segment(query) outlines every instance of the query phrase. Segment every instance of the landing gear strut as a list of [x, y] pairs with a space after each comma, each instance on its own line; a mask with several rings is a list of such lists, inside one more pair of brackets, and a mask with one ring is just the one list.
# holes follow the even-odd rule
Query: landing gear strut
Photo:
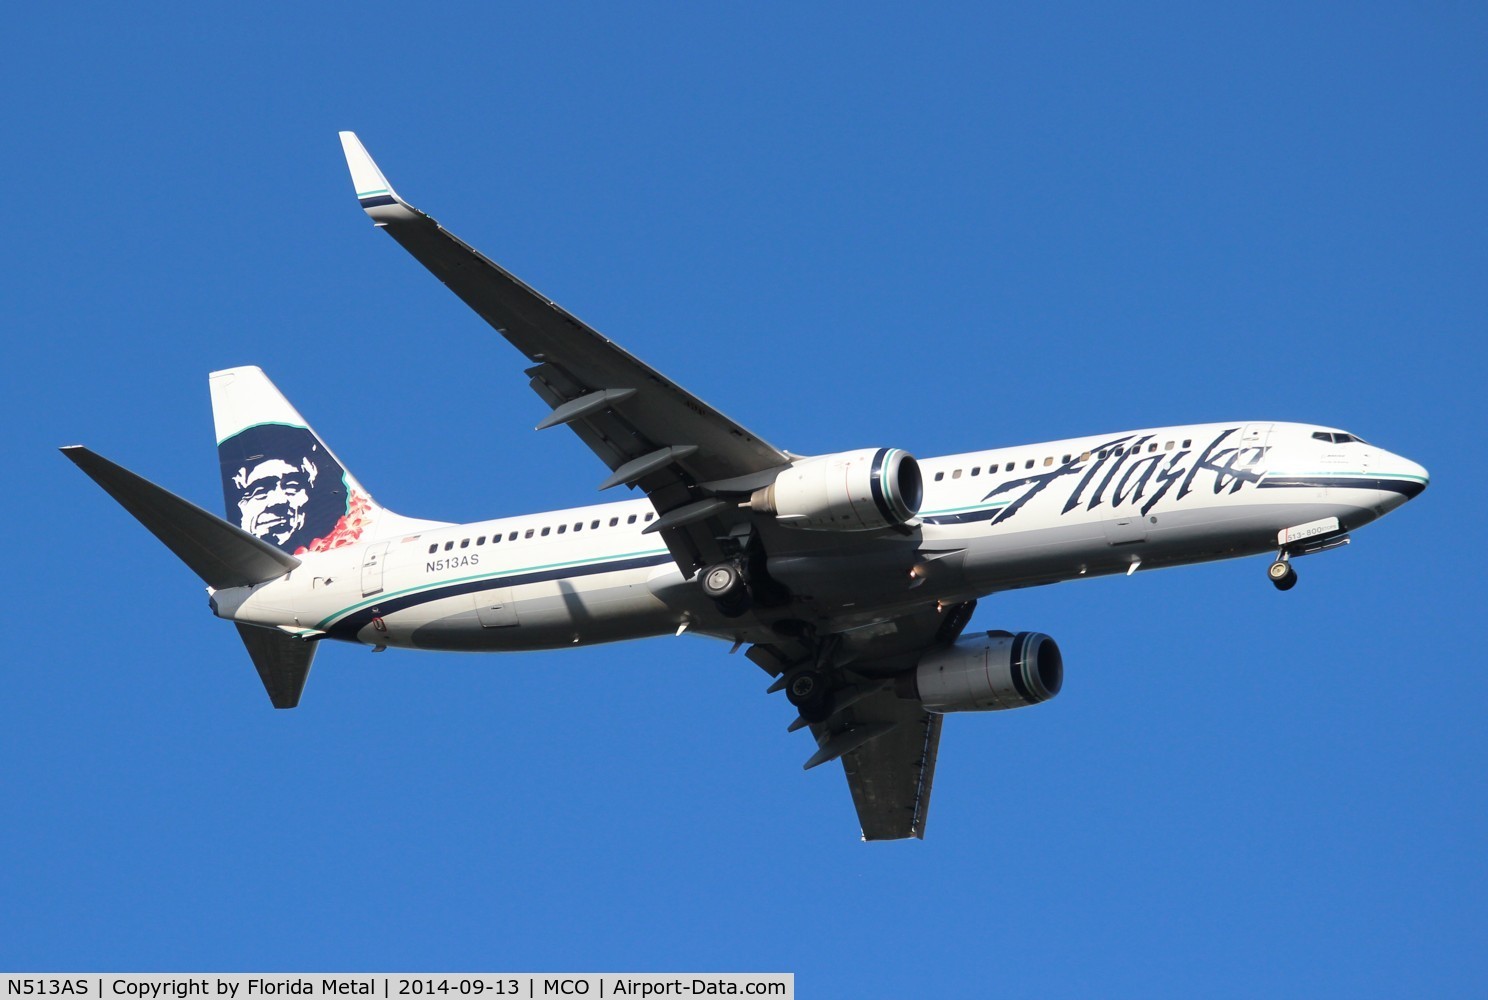
[[1286, 591], [1291, 589], [1296, 585], [1298, 577], [1288, 560], [1286, 553], [1282, 553], [1268, 568], [1268, 577], [1276, 588], [1281, 591]]

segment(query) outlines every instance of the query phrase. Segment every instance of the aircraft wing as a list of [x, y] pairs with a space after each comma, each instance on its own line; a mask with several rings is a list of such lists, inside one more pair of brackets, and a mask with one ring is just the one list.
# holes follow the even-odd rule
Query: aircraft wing
[[662, 517], [658, 527], [682, 568], [689, 573], [718, 557], [708, 546], [712, 531], [670, 531], [717, 516], [728, 505], [699, 484], [721, 484], [739, 490], [749, 490], [755, 477], [763, 484], [791, 460], [788, 456], [618, 346], [449, 232], [396, 194], [353, 132], [339, 133], [360, 204], [371, 218], [533, 363], [527, 371], [533, 389], [553, 410], [538, 429], [567, 423], [613, 472], [600, 486], [639, 485], [652, 499]]
[[809, 726], [819, 748], [803, 765], [807, 770], [840, 758], [865, 840], [923, 839], [932, 788], [943, 716], [925, 711], [919, 702], [898, 697], [887, 677], [913, 666], [928, 650], [954, 644], [971, 617], [977, 603], [973, 600], [956, 605], [920, 607], [864, 630], [756, 644], [745, 655], [768, 672], [783, 676], [806, 665], [838, 665], [850, 683], [834, 690], [810, 723], [802, 716], [791, 725], [792, 730]]
[[[532, 388], [552, 409], [537, 429], [567, 424], [612, 470], [599, 487], [637, 486], [647, 494], [660, 516], [645, 530], [659, 533], [685, 576], [729, 556], [720, 540], [727, 538], [737, 553], [756, 530], [771, 530], [740, 507], [754, 489], [771, 483], [792, 458], [666, 378], [500, 267], [398, 196], [352, 132], [340, 135], [360, 205], [374, 221], [534, 363], [527, 371]], [[975, 602], [945, 607], [931, 603], [869, 626], [755, 644], [748, 657], [782, 680], [805, 669], [826, 668], [833, 681], [825, 702], [792, 725], [792, 731], [809, 725], [819, 747], [806, 766], [842, 760], [865, 840], [923, 837], [942, 719], [894, 693], [885, 678], [913, 666], [928, 648], [955, 641]], [[827, 540], [840, 546], [864, 545], [862, 535], [843, 534]], [[797, 540], [780, 537], [776, 551]]]
[[864, 840], [923, 839], [942, 725], [944, 716], [924, 711], [918, 704], [899, 699], [890, 692], [879, 692], [873, 701], [860, 702], [859, 713], [875, 715], [893, 724], [893, 728], [841, 757]]

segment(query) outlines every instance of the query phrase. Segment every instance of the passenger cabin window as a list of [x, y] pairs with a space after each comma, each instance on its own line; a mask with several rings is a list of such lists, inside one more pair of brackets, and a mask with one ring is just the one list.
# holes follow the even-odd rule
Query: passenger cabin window
[[436, 543], [430, 545], [429, 549], [429, 553], [432, 554], [436, 553], [438, 549], [438, 544]]
[[464, 549], [469, 547], [470, 543], [470, 538], [466, 538], [461, 540], [460, 544], [460, 548]]
[[600, 521], [597, 519], [591, 522], [590, 526], [591, 530], [597, 530], [600, 526]]
[[550, 535], [551, 529], [550, 527], [543, 527], [541, 530], [541, 537], [546, 537]]
[[636, 523], [637, 519], [637, 515], [630, 515], [627, 519], [627, 524], [632, 524]]
[[1031, 469], [1034, 467], [1035, 463], [1034, 459], [1030, 459], [1025, 462], [1025, 469]]
[[567, 527], [566, 523], [558, 526], [557, 531], [560, 534], [566, 533]]
[[1192, 439], [1184, 439], [1181, 445], [1185, 448], [1191, 447], [1192, 443]]
[[526, 539], [531, 539], [534, 535], [535, 529], [530, 528], [525, 530], [524, 537]]
[[955, 469], [952, 475], [953, 480], [961, 478], [962, 474], [962, 469]]
[[619, 521], [619, 517], [612, 517], [609, 522], [609, 527], [614, 527], [618, 525]]
[[644, 516], [644, 521], [649, 522], [654, 518], [654, 512], [650, 513], [646, 513]]
[[970, 475], [974, 477], [979, 476], [981, 471], [981, 467], [973, 467], [970, 472]]
[[1014, 471], [1015, 467], [1015, 463], [1011, 461], [1006, 463], [1004, 470], [1006, 472], [1010, 472]]
[[486, 536], [482, 535], [477, 538], [476, 543], [477, 546], [483, 546], [486, 542]]
[[[518, 537], [518, 531], [513, 531], [509, 533], [507, 540], [510, 541], [515, 541]], [[531, 535], [530, 530], [528, 533], [528, 537], [532, 536]]]
[[453, 540], [445, 543], [444, 548], [445, 551], [449, 551], [453, 549], [454, 544]]
[[1173, 441], [1166, 442], [1164, 450], [1170, 451], [1174, 448], [1175, 444]]

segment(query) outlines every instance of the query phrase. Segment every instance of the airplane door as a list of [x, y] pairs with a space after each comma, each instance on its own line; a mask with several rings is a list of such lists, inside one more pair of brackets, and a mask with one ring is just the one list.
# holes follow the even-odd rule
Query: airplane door
[[518, 625], [519, 621], [511, 588], [500, 589], [478, 592], [475, 596], [478, 619], [483, 627], [490, 628], [512, 627]]
[[390, 543], [386, 542], [367, 547], [361, 571], [362, 592], [364, 597], [375, 595], [384, 589], [384, 567], [386, 556]]

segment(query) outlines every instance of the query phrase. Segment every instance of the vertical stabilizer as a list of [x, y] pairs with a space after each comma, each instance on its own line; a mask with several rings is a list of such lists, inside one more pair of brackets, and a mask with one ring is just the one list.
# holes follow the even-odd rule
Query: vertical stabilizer
[[258, 367], [241, 367], [211, 373], [210, 385], [227, 521], [289, 554], [325, 551], [372, 538], [383, 521], [402, 520], [379, 506]]

